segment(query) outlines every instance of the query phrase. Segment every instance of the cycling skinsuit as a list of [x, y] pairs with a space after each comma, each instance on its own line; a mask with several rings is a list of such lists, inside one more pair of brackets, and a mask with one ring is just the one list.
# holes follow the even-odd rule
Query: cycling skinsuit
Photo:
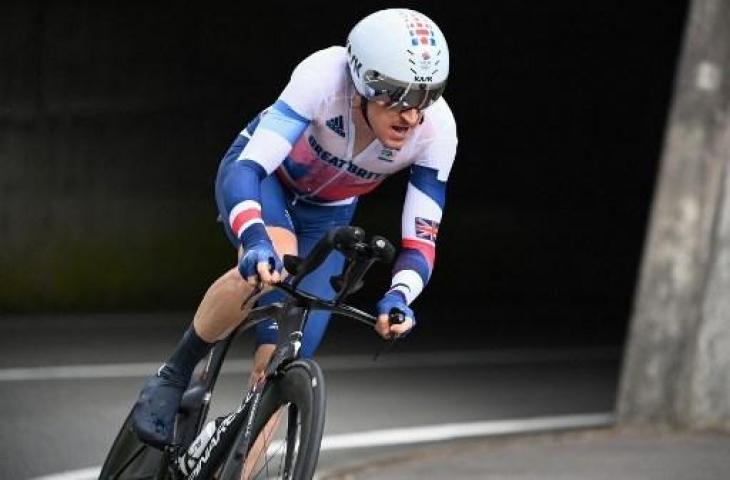
[[[385, 148], [377, 139], [353, 157], [355, 134], [352, 103], [356, 93], [349, 75], [346, 50], [342, 47], [332, 47], [314, 53], [299, 64], [276, 103], [257, 116], [237, 137], [221, 162], [216, 181], [216, 200], [229, 239], [237, 247], [244, 241], [264, 236], [264, 225], [287, 228], [297, 236], [299, 255], [306, 255], [320, 237], [335, 226], [348, 225], [353, 217], [358, 196], [373, 191], [388, 175], [410, 167], [410, 177], [402, 214], [402, 249], [395, 264], [391, 289], [400, 292], [409, 305], [420, 293], [431, 275], [435, 258], [435, 243], [444, 205], [446, 182], [455, 156], [457, 142], [455, 120], [446, 102], [442, 97], [425, 111], [422, 123], [410, 131], [404, 146], [399, 150]], [[330, 299], [335, 295], [328, 278], [342, 270], [345, 258], [334, 251], [324, 264], [306, 278], [301, 285], [306, 291]], [[302, 342], [302, 356], [309, 357], [313, 355], [325, 331], [329, 316], [327, 312], [314, 312], [310, 316]], [[276, 343], [276, 324], [264, 322], [257, 327], [257, 343]], [[279, 300], [278, 292], [273, 292], [261, 298], [260, 304]]]

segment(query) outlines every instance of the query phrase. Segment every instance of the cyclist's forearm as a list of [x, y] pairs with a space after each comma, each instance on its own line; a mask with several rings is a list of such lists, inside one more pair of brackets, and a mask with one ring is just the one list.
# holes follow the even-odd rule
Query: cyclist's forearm
[[430, 278], [433, 263], [429, 263], [424, 254], [413, 248], [404, 248], [399, 255], [394, 266], [391, 284], [390, 291], [397, 291], [402, 293], [406, 303], [409, 304], [420, 294]]
[[390, 290], [400, 292], [405, 298], [406, 303], [410, 304], [421, 292], [429, 280], [434, 266], [436, 251], [435, 244], [445, 202], [446, 183], [438, 179], [438, 170], [416, 165], [412, 169], [403, 210], [402, 223], [402, 250], [395, 264]]
[[224, 173], [222, 188], [224, 202], [230, 227], [236, 237], [240, 239], [244, 249], [260, 241], [269, 241], [261, 215], [260, 195], [260, 183], [267, 174], [262, 166], [251, 160], [239, 160], [229, 165]]

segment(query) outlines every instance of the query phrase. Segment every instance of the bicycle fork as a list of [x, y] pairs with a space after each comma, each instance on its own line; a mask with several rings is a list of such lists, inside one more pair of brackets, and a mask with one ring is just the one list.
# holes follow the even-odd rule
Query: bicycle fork
[[232, 461], [227, 462], [221, 475], [222, 478], [231, 478], [234, 473], [241, 471], [251, 442], [255, 440], [252, 437], [254, 422], [256, 418], [260, 401], [265, 383], [271, 378], [281, 373], [284, 366], [297, 358], [301, 344], [302, 332], [297, 330], [289, 333], [289, 341], [277, 348], [267, 366], [266, 373], [263, 380], [256, 384], [254, 388], [255, 393], [252, 399], [247, 399], [251, 404], [246, 417], [246, 422], [244, 430], [238, 441], [233, 447], [234, 451]]
[[228, 451], [240, 430], [239, 426], [245, 418], [243, 433], [235, 446], [233, 460], [226, 465], [221, 478], [226, 478], [228, 471], [236, 472], [241, 466], [251, 441], [253, 426], [265, 385], [269, 378], [278, 374], [283, 366], [292, 361], [297, 357], [302, 335], [301, 331], [290, 332], [290, 341], [278, 348], [267, 367], [265, 376], [249, 390], [245, 399], [237, 409], [228, 415], [215, 419], [215, 429], [206, 426], [186, 451], [180, 453], [180, 446], [170, 446], [166, 451], [173, 470], [173, 478], [181, 478], [187, 480], [205, 479], [210, 477]]
[[241, 405], [233, 412], [215, 420], [215, 429], [206, 425], [201, 432], [191, 443], [189, 448], [182, 452], [180, 446], [169, 446], [166, 450], [174, 479], [196, 480], [210, 478], [225, 454], [226, 455], [240, 430], [241, 421], [245, 418], [243, 433], [234, 447], [233, 461], [227, 462], [221, 476], [227, 478], [226, 474], [236, 472], [241, 467], [250, 443], [254, 423], [263, 391], [267, 381], [281, 372], [283, 367], [298, 357], [302, 336], [301, 328], [308, 314], [308, 309], [295, 306], [287, 319], [279, 324], [287, 330], [279, 333], [288, 333], [288, 341], [278, 346], [267, 366], [265, 376], [251, 388]]

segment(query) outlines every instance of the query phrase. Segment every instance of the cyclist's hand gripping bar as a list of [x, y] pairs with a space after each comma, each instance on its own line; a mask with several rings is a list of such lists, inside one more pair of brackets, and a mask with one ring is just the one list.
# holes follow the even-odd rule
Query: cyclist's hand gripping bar
[[[388, 319], [389, 325], [401, 324], [405, 322], [405, 314], [400, 310], [396, 308], [392, 308], [388, 315]], [[387, 352], [394, 347], [398, 337], [394, 335], [390, 339], [385, 347], [380, 351], [375, 353], [373, 360], [376, 361], [383, 354]]]
[[390, 325], [401, 324], [405, 322], [405, 314], [400, 310], [396, 308], [392, 308], [389, 313], [388, 319]]

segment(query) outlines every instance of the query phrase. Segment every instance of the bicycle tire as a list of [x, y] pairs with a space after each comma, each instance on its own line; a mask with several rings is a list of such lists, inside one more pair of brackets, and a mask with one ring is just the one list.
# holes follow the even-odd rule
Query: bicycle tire
[[[133, 429], [131, 419], [132, 411], [130, 411], [114, 441], [106, 457], [100, 473], [99, 480], [171, 480], [168, 459], [161, 450], [146, 444], [140, 441]], [[203, 401], [206, 391], [200, 380], [200, 374], [198, 370], [204, 367], [208, 360], [208, 356], [200, 361], [190, 383], [181, 400], [181, 406], [175, 421], [175, 441], [186, 448], [202, 429], [202, 423], [207, 414], [208, 404]]]
[[[251, 479], [264, 478], [284, 478], [288, 480], [309, 480], [313, 477], [318, 460], [325, 419], [326, 397], [324, 378], [319, 365], [312, 360], [303, 359], [293, 362], [285, 367], [283, 375], [269, 379], [262, 395], [252, 426], [251, 441], [246, 452], [248, 457], [255, 441], [270, 420], [281, 410], [286, 414], [286, 434], [281, 442], [284, 452], [276, 452], [278, 460], [268, 456], [268, 450], [264, 454], [265, 468], [254, 470]], [[243, 463], [237, 453], [239, 442], [243, 436], [241, 431], [238, 440], [228, 454], [220, 476], [221, 480], [237, 480], [241, 478]], [[265, 470], [267, 476], [260, 476]], [[271, 477], [272, 469], [276, 476]]]
[[99, 476], [99, 480], [166, 480], [170, 478], [167, 467], [167, 462], [161, 450], [155, 448], [145, 444], [138, 439], [131, 426], [131, 412], [121, 428], [105, 460]]
[[[170, 480], [171, 476], [168, 467], [168, 460], [161, 450], [144, 443], [137, 436], [132, 427], [131, 412], [130, 411], [111, 447], [100, 472], [99, 480]], [[195, 424], [200, 423], [200, 416], [204, 417], [208, 407], [201, 402], [195, 406], [190, 405], [187, 413], [181, 411], [176, 420], [176, 435], [194, 439], [201, 427]]]

